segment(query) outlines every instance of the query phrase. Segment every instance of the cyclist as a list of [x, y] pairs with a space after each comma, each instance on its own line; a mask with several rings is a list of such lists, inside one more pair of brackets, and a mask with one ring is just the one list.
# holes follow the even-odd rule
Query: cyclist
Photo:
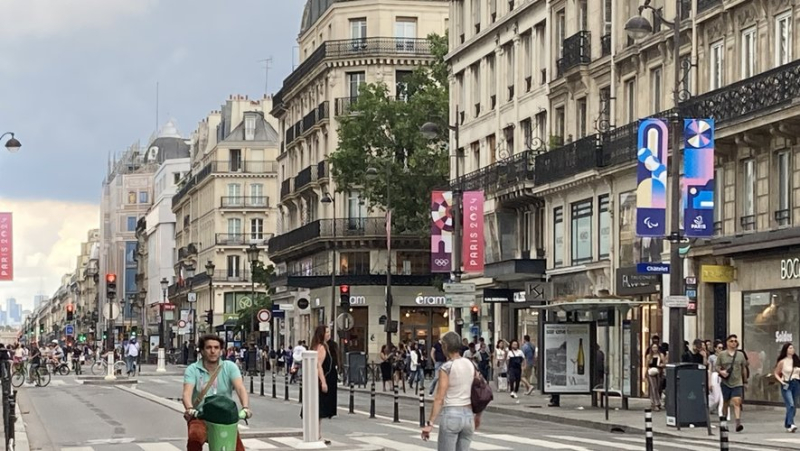
[[[249, 407], [249, 399], [240, 370], [236, 364], [221, 358], [223, 342], [218, 335], [209, 334], [201, 337], [199, 343], [201, 358], [186, 368], [184, 377], [182, 401], [185, 409], [184, 417], [187, 421], [188, 430], [187, 451], [201, 451], [207, 439], [207, 431], [204, 421], [197, 419], [197, 408], [207, 396], [220, 394], [231, 397], [235, 390], [247, 418], [253, 417]], [[236, 451], [245, 451], [241, 438], [237, 437]]]
[[33, 376], [38, 370], [41, 364], [42, 352], [38, 345], [34, 343], [30, 352], [29, 358], [30, 362], [29, 372], [29, 376], [28, 378], [30, 383], [33, 383]]

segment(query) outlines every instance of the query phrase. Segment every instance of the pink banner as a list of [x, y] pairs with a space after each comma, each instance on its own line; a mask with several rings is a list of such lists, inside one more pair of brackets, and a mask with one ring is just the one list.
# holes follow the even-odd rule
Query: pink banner
[[0, 213], [0, 281], [13, 281], [13, 242], [12, 219], [12, 213]]
[[464, 272], [482, 273], [484, 269], [484, 193], [481, 191], [468, 191], [463, 193], [463, 240], [462, 247]]
[[452, 191], [433, 191], [431, 201], [431, 273], [447, 273], [452, 270], [453, 232], [452, 195]]

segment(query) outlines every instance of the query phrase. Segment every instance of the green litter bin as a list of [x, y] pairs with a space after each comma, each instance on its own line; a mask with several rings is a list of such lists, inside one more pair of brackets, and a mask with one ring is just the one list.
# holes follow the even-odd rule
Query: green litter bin
[[238, 421], [243, 418], [244, 412], [239, 413], [236, 403], [231, 399], [226, 396], [220, 395], [213, 395], [206, 398], [198, 410], [197, 417], [205, 422], [207, 430], [207, 439], [209, 447], [209, 451], [235, 451], [237, 442], [238, 432]]

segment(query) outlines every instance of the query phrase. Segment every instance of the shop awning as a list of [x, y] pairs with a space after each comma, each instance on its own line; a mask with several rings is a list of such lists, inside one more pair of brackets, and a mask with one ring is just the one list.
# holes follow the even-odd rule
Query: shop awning
[[584, 298], [566, 299], [550, 302], [546, 305], [534, 306], [532, 308], [545, 310], [571, 312], [595, 312], [613, 309], [618, 309], [624, 311], [641, 306], [656, 304], [658, 303], [651, 301], [638, 301], [627, 298], [609, 296], [600, 298]]

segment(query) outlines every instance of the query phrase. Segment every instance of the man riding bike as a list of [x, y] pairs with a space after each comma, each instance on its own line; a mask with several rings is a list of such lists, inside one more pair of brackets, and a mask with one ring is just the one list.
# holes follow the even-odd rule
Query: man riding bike
[[[247, 418], [253, 417], [249, 407], [249, 397], [244, 385], [241, 373], [236, 364], [221, 358], [223, 343], [220, 337], [216, 335], [210, 334], [200, 338], [199, 343], [201, 358], [187, 367], [185, 371], [182, 398], [185, 411], [184, 416], [188, 424], [188, 430], [187, 451], [201, 451], [207, 439], [207, 432], [205, 422], [196, 418], [198, 408], [207, 396], [216, 395], [224, 395], [231, 398], [234, 389]], [[241, 438], [237, 437], [236, 451], [245, 451]]]
[[58, 367], [62, 363], [64, 356], [64, 351], [59, 345], [57, 340], [53, 340], [49, 346], [49, 353], [48, 360], [52, 362], [54, 367]]

